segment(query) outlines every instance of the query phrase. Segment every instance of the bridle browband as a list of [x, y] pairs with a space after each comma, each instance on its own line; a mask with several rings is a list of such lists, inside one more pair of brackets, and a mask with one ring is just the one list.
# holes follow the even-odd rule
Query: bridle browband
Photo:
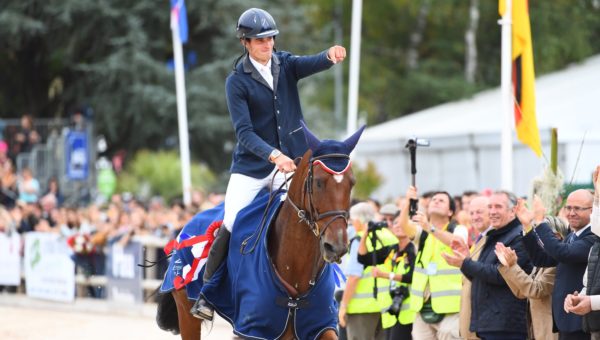
[[[288, 194], [286, 199], [296, 211], [300, 222], [306, 223], [316, 237], [320, 239], [331, 223], [337, 219], [342, 218], [347, 226], [349, 214], [347, 210], [330, 210], [320, 214], [315, 206], [313, 200], [313, 187], [314, 165], [326, 166], [322, 160], [334, 158], [350, 160], [349, 155], [336, 153], [332, 154], [327, 154], [315, 157], [311, 157], [309, 164], [308, 174], [305, 179], [303, 185], [302, 197], [301, 201], [305, 205], [304, 209], [300, 209], [292, 200]], [[326, 171], [335, 174], [342, 174], [350, 168], [348, 165], [342, 172], [336, 172], [328, 168]], [[329, 217], [331, 217], [324, 225], [323, 229], [321, 230], [318, 222]]]

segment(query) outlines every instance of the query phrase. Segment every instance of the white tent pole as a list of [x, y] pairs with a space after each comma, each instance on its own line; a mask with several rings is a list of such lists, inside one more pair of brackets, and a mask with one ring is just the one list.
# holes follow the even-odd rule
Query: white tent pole
[[503, 125], [501, 139], [501, 185], [502, 189], [512, 191], [513, 189], [513, 152], [512, 131], [514, 124], [511, 77], [512, 77], [512, 0], [505, 0], [506, 8], [503, 16], [499, 23], [501, 27], [501, 89], [503, 120]]
[[171, 25], [173, 45], [175, 72], [177, 107], [178, 119], [179, 139], [182, 181], [183, 197], [183, 201], [186, 206], [191, 204], [191, 182], [190, 159], [187, 113], [186, 96], [185, 82], [184, 77], [183, 60], [182, 43], [180, 39], [179, 26], [173, 12], [171, 14]]
[[352, 9], [351, 35], [349, 81], [348, 104], [347, 131], [348, 136], [355, 132], [357, 128], [358, 95], [359, 83], [360, 61], [361, 35], [362, 9], [362, 0], [353, 0]]

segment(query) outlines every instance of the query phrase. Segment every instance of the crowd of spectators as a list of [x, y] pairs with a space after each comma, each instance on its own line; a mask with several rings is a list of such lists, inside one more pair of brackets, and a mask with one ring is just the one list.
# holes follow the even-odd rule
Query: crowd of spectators
[[[134, 236], [151, 235], [168, 240], [174, 236], [192, 216], [202, 210], [210, 208], [220, 203], [223, 199], [222, 195], [215, 193], [206, 194], [198, 189], [192, 192], [192, 203], [187, 206], [179, 199], [166, 202], [164, 198], [156, 196], [144, 202], [127, 192], [114, 194], [106, 203], [100, 204], [79, 202], [75, 205], [64, 203], [69, 201], [60, 190], [59, 179], [53, 176], [41, 184], [32, 168], [25, 166], [17, 170], [16, 159], [20, 154], [30, 152], [35, 144], [43, 142], [30, 115], [24, 115], [21, 120], [21, 125], [0, 136], [0, 233], [6, 234], [36, 232], [53, 233], [61, 236], [73, 250], [73, 258], [77, 267], [77, 271], [86, 275], [104, 275], [106, 246], [118, 241], [124, 245]], [[72, 116], [74, 129], [83, 129], [80, 110]], [[100, 297], [101, 293], [91, 292], [91, 296]]]
[[[596, 284], [600, 267], [600, 165], [593, 174], [594, 190], [580, 189], [568, 194], [558, 212], [552, 215], [537, 196], [533, 198], [531, 206], [508, 191], [467, 191], [455, 197], [443, 191], [418, 193], [416, 187], [408, 187], [406, 195], [382, 205], [375, 199], [355, 203], [350, 209], [349, 252], [344, 258], [341, 266], [348, 279], [344, 289], [335, 293], [339, 306], [339, 323], [340, 339], [416, 339], [420, 340], [463, 339], [600, 339], [600, 284]], [[411, 200], [416, 202], [416, 209], [411, 211]]]

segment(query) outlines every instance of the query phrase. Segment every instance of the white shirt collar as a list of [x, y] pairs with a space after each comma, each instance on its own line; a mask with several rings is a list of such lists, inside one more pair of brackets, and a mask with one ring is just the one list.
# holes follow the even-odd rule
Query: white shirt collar
[[271, 60], [270, 58], [266, 65], [264, 65], [251, 57], [249, 57], [250, 60], [253, 65], [261, 74], [265, 71], [271, 72]]
[[588, 224], [588, 225], [581, 229], [575, 232], [575, 235], [578, 237], [587, 229], [591, 227], [591, 224]]

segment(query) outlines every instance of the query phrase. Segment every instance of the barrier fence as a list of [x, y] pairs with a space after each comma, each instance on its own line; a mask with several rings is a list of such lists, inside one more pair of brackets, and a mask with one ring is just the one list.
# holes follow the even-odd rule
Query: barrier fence
[[[145, 268], [138, 266], [146, 260], [155, 261], [163, 257], [162, 251], [168, 240], [152, 236], [135, 236], [124, 247], [117, 242], [106, 246], [103, 253], [85, 254], [75, 253], [65, 240], [58, 235], [49, 233], [30, 232], [22, 235], [16, 233], [8, 234], [0, 233], [0, 286], [17, 286], [17, 290], [31, 297], [55, 301], [72, 302], [76, 297], [91, 296], [120, 302], [141, 303], [160, 285], [167, 261], [160, 262], [155, 266]], [[93, 273], [90, 267], [104, 274], [97, 275]]]

